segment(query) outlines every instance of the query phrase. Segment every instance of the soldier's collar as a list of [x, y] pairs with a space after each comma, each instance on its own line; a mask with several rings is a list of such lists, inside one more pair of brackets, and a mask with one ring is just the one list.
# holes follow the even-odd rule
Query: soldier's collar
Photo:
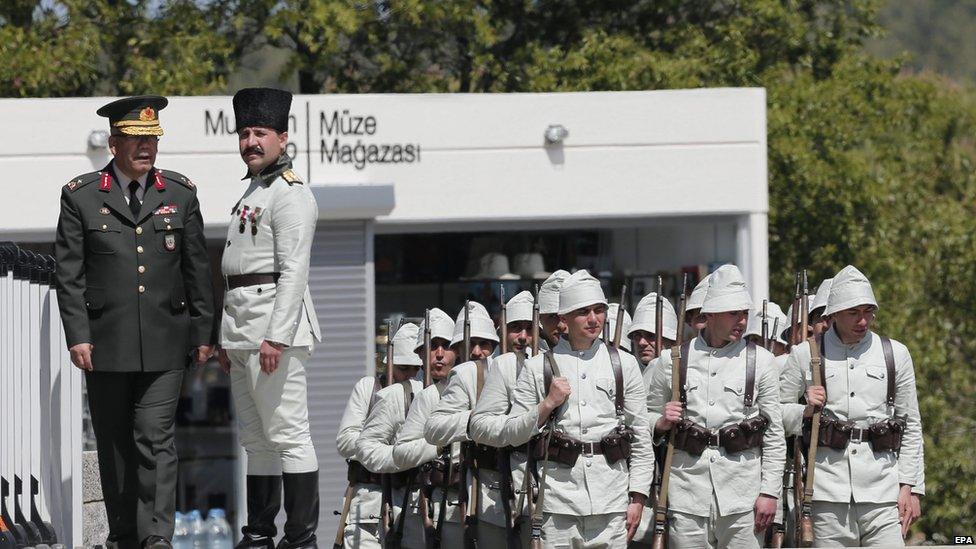
[[248, 169], [241, 180], [250, 179], [257, 182], [262, 183], [272, 182], [277, 177], [284, 171], [292, 167], [291, 161], [287, 154], [283, 152], [280, 156], [256, 175], [252, 175]]

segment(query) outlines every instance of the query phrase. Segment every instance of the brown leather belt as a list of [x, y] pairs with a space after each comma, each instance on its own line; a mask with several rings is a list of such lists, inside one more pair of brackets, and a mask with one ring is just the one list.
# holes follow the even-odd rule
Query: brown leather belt
[[225, 285], [227, 290], [231, 290], [237, 288], [265, 284], [276, 284], [280, 276], [280, 273], [251, 273], [253, 274], [232, 275], [225, 277]]
[[604, 451], [600, 441], [595, 442], [586, 442], [582, 443], [582, 455], [602, 455]]

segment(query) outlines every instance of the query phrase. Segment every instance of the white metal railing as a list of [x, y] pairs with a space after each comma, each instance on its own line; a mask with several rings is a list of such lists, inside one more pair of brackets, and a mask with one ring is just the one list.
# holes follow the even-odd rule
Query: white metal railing
[[59, 313], [54, 285], [55, 262], [53, 257], [36, 253], [10, 243], [0, 243], [0, 509], [5, 530], [0, 527], [0, 548], [9, 540], [17, 546], [59, 543], [71, 547], [82, 544], [82, 374], [70, 362]]

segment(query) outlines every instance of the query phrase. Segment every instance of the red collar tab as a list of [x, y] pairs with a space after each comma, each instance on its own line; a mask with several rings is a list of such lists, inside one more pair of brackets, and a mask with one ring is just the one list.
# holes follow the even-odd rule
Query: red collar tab
[[106, 192], [111, 190], [112, 184], [112, 177], [110, 173], [106, 172], [102, 172], [101, 175], [99, 190]]
[[166, 186], [163, 178], [160, 171], [154, 172], [155, 178], [155, 188], [160, 191], [165, 190]]

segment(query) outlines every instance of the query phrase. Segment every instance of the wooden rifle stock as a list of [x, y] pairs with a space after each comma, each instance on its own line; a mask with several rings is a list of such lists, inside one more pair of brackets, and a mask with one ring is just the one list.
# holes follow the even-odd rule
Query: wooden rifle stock
[[341, 512], [333, 511], [340, 516], [336, 535], [334, 541], [333, 549], [342, 549], [344, 544], [344, 531], [348, 519], [348, 515], [351, 507], [351, 501], [355, 494], [355, 485], [351, 480], [345, 491], [343, 505]]
[[769, 340], [768, 323], [767, 310], [768, 300], [764, 299], [762, 306], [762, 313], [761, 336], [762, 346], [768, 350], [769, 348]]
[[[652, 547], [663, 549], [665, 545], [665, 539], [667, 527], [667, 515], [670, 474], [673, 461], [676, 428], [674, 424], [669, 432], [669, 438], [662, 473], [660, 494], [655, 509], [655, 517]], [[684, 322], [678, 322], [678, 339], [676, 345], [672, 347], [671, 359], [672, 359], [671, 401], [678, 401], [680, 397], [680, 373], [681, 349], [683, 341]], [[686, 311], [686, 297], [685, 292], [687, 284], [687, 274], [684, 275], [679, 302], [679, 319], [683, 319]]]

